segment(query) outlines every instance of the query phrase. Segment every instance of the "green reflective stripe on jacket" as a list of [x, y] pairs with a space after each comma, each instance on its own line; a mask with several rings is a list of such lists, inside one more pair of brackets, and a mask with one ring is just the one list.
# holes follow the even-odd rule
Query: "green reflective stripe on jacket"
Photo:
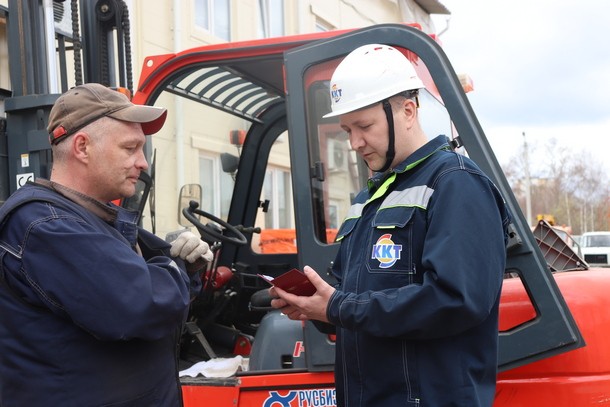
[[[443, 144], [430, 153], [419, 159], [407, 165], [403, 168], [394, 169], [390, 174], [386, 174], [385, 178], [379, 187], [375, 189], [375, 182], [373, 178], [369, 179], [367, 183], [369, 193], [373, 193], [365, 202], [356, 203], [351, 206], [343, 222], [360, 218], [366, 205], [373, 201], [380, 198], [384, 198], [384, 200], [378, 209], [378, 211], [400, 206], [407, 207], [416, 207], [426, 209], [431, 196], [434, 190], [425, 185], [417, 186], [401, 191], [393, 191], [388, 193], [389, 188], [396, 180], [397, 174], [406, 172], [414, 168], [439, 151], [451, 149], [447, 144]], [[338, 235], [335, 241], [341, 241], [345, 235]], [[381, 182], [378, 178], [376, 182]]]

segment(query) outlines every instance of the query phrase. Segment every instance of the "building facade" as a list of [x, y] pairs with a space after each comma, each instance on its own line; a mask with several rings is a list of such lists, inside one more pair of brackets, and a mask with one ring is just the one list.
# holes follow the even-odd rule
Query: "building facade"
[[[437, 33], [431, 14], [450, 14], [438, 0], [126, 0], [130, 22], [134, 85], [136, 92], [140, 69], [147, 56], [176, 53], [199, 46], [349, 28], [359, 28], [375, 24], [386, 23], [414, 22], [420, 24], [424, 32], [431, 34]], [[168, 121], [162, 131], [151, 138], [154, 154], [156, 183], [155, 200], [155, 231], [159, 236], [183, 227], [180, 223], [178, 195], [183, 185], [198, 184], [202, 186], [201, 208], [221, 218], [226, 215], [232, 191], [232, 175], [222, 170], [221, 153], [239, 154], [239, 146], [231, 142], [231, 135], [243, 134], [249, 125], [243, 119], [220, 120], [223, 113], [210, 109], [204, 114], [195, 111], [180, 98], [164, 94], [155, 103], [169, 109]], [[287, 134], [277, 140], [267, 168], [265, 192], [277, 203], [256, 224], [277, 229], [290, 229], [294, 227], [291, 215], [291, 195], [290, 166], [287, 147]], [[11, 90], [8, 62], [6, 20], [10, 12], [8, 0], [0, 0], [3, 16], [0, 20], [0, 96], [9, 97]], [[344, 153], [337, 144], [337, 151], [333, 151], [333, 165], [341, 166]], [[337, 202], [338, 217], [347, 203]], [[150, 218], [145, 215], [143, 224], [150, 227]], [[69, 86], [74, 85], [73, 78], [68, 78]], [[4, 114], [0, 101], [0, 117]], [[341, 219], [332, 219], [337, 224]], [[64, 2], [69, 8], [69, 1]]]

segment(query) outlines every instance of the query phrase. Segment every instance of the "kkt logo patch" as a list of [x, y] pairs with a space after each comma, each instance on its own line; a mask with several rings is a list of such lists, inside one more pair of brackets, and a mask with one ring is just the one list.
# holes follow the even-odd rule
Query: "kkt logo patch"
[[396, 244], [392, 241], [392, 234], [385, 234], [380, 236], [376, 243], [372, 248], [372, 259], [375, 259], [379, 261], [379, 268], [388, 268], [393, 266], [401, 257], [402, 245]]
[[331, 88], [331, 96], [335, 103], [339, 102], [340, 98], [341, 100], [342, 93], [342, 89], [337, 87], [336, 83], [335, 85], [334, 83]]

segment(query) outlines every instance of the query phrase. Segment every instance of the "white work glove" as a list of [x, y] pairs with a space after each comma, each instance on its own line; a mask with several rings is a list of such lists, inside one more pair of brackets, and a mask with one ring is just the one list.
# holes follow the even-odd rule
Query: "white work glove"
[[207, 243], [203, 241], [196, 235], [189, 231], [185, 231], [178, 236], [171, 244], [170, 253], [172, 257], [179, 257], [189, 263], [194, 263], [202, 259], [209, 263], [213, 258], [213, 254]]

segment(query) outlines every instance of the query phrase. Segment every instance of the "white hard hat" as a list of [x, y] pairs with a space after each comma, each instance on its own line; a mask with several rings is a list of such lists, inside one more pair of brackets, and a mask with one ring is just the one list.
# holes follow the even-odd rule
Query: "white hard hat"
[[369, 44], [360, 47], [349, 53], [337, 67], [332, 76], [330, 84], [331, 112], [323, 116], [324, 118], [338, 116], [368, 106], [405, 91], [420, 89], [426, 87], [417, 75], [411, 62], [399, 51], [391, 46], [379, 44]]

